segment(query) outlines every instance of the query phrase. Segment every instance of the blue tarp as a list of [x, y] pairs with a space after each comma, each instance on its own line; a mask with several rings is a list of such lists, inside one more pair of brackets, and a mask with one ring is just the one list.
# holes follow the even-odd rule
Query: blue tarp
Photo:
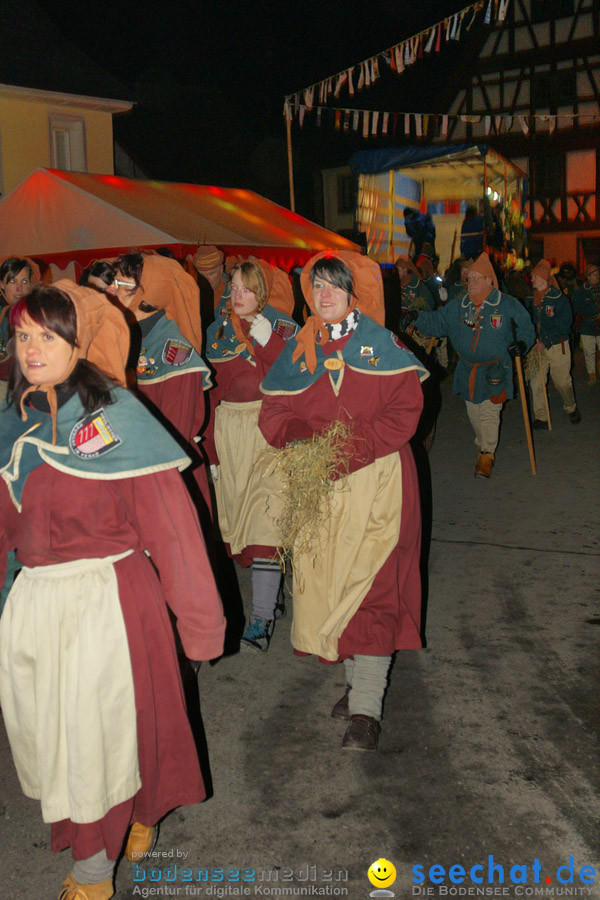
[[366, 174], [376, 174], [391, 170], [401, 169], [414, 164], [458, 154], [462, 152], [474, 149], [478, 149], [482, 156], [486, 155], [488, 148], [486, 144], [452, 144], [454, 145], [417, 147], [409, 146], [396, 148], [358, 151], [351, 156], [349, 162], [353, 175]]

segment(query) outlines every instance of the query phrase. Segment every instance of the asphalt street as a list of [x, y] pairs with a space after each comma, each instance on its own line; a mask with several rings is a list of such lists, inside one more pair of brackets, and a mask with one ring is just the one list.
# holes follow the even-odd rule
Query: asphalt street
[[[450, 381], [442, 383], [442, 407], [430, 455], [432, 509], [425, 649], [397, 655], [385, 704], [379, 752], [342, 751], [343, 724], [330, 718], [331, 707], [344, 691], [343, 668], [293, 656], [289, 642], [290, 616], [278, 622], [269, 653], [234, 652], [212, 665], [202, 664], [198, 677], [201, 712], [208, 749], [209, 800], [197, 807], [177, 810], [163, 821], [156, 857], [136, 871], [122, 860], [117, 871], [117, 899], [145, 896], [341, 896], [361, 900], [374, 890], [366, 871], [379, 857], [390, 861], [398, 876], [386, 888], [396, 897], [555, 896], [599, 897], [600, 857], [598, 850], [599, 786], [596, 736], [598, 723], [599, 537], [598, 533], [600, 386], [588, 387], [580, 352], [576, 359], [575, 385], [583, 422], [572, 426], [551, 387], [552, 432], [534, 432], [538, 474], [531, 475], [519, 400], [507, 404], [496, 464], [490, 482], [472, 477], [477, 453], [462, 400], [452, 395]], [[42, 823], [38, 803], [22, 796], [3, 728], [0, 732], [2, 787], [0, 827], [3, 867], [0, 897], [10, 900], [53, 899], [70, 867], [69, 855], [49, 852], [50, 827]], [[250, 604], [248, 572], [238, 571], [246, 613]]]

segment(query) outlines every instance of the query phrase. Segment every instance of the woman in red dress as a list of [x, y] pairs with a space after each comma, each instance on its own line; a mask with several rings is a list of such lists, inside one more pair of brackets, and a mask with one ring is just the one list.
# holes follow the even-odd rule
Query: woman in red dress
[[40, 800], [44, 821], [52, 823], [52, 850], [72, 849], [73, 867], [59, 895], [62, 900], [106, 900], [114, 895], [113, 869], [124, 844], [128, 859], [140, 858], [153, 844], [158, 820], [176, 806], [201, 802], [205, 792], [187, 715], [167, 605], [172, 609], [186, 654], [196, 662], [218, 657], [222, 651], [225, 622], [197, 518], [178, 472], [188, 461], [180, 447], [128, 391], [114, 384], [123, 381], [129, 339], [121, 313], [99, 293], [66, 281], [36, 289], [12, 309], [17, 361], [6, 408], [0, 413], [0, 580], [8, 550], [15, 549], [21, 567], [0, 622], [0, 701], [18, 775], [25, 794]]
[[384, 315], [381, 273], [375, 262], [357, 253], [326, 251], [310, 259], [301, 276], [302, 288], [313, 314], [295, 340], [290, 342], [260, 385], [264, 396], [259, 425], [267, 441], [276, 448], [314, 436], [338, 421], [350, 428], [344, 448], [346, 465], [332, 494], [332, 511], [315, 536], [315, 551], [294, 555], [294, 616], [291, 641], [298, 652], [316, 654], [329, 662], [345, 661], [347, 691], [331, 715], [350, 720], [342, 746], [362, 750], [377, 750], [383, 699], [392, 655], [396, 650], [420, 648], [420, 513], [417, 475], [409, 441], [416, 430], [423, 402], [419, 379], [427, 378], [427, 371], [393, 334], [381, 326]]

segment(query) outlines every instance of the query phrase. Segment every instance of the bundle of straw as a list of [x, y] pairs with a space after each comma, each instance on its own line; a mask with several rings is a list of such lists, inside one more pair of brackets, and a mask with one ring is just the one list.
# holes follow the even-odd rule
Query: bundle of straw
[[524, 372], [526, 380], [530, 382], [533, 377], [540, 377], [540, 364], [543, 359], [543, 352], [538, 349], [535, 343], [525, 358], [524, 365]]
[[309, 439], [295, 442], [281, 449], [267, 451], [273, 455], [273, 465], [282, 482], [282, 510], [276, 521], [281, 537], [281, 556], [283, 561], [305, 554], [316, 556], [319, 548], [317, 538], [322, 525], [331, 516], [333, 492], [337, 483], [336, 479], [348, 473], [347, 443], [352, 433], [352, 426], [335, 420], [326, 430], [315, 434]]

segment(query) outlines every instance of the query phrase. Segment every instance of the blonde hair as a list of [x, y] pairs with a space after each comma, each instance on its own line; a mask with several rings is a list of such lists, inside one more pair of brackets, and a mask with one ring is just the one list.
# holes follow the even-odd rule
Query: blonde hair
[[236, 271], [240, 271], [242, 284], [256, 296], [257, 302], [257, 312], [261, 312], [267, 302], [268, 294], [267, 282], [262, 268], [258, 263], [247, 260], [246, 261], [238, 263], [232, 268], [229, 274], [232, 280]]

